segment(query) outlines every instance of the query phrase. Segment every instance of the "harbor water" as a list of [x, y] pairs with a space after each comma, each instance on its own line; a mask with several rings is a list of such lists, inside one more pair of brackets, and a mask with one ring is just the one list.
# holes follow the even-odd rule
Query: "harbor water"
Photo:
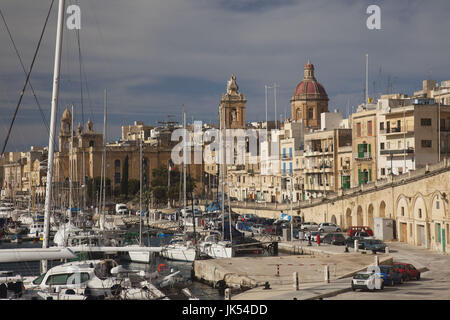
[[[151, 263], [137, 263], [129, 261], [127, 253], [114, 259], [127, 269], [142, 270], [149, 272], [155, 272], [160, 264], [164, 264], [168, 270], [172, 269], [179, 270], [185, 279], [191, 279], [192, 267], [192, 263], [188, 262], [175, 261], [171, 261], [158, 256], [153, 257]], [[12, 271], [21, 275], [22, 276], [38, 276], [40, 272], [40, 261], [32, 261], [30, 262], [22, 262], [0, 263], [0, 271]], [[219, 290], [197, 281], [193, 280], [189, 288], [198, 299], [203, 300], [223, 300], [224, 298], [219, 292]], [[42, 248], [42, 242], [38, 241], [36, 242], [8, 243], [0, 243], [0, 249], [29, 248]], [[148, 238], [144, 237], [143, 240], [144, 245], [150, 244], [155, 246], [162, 240], [155, 237]], [[48, 261], [48, 268], [61, 264], [61, 261]]]

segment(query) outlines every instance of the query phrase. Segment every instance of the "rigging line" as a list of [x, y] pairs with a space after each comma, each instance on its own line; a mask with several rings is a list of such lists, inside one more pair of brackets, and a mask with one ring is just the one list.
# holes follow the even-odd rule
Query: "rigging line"
[[8, 142], [11, 131], [12, 128], [19, 108], [26, 89], [36, 58], [38, 53], [43, 36], [48, 22], [52, 7], [53, 7], [54, 0], [52, 0], [50, 6], [45, 22], [43, 29], [41, 33], [39, 41], [33, 57], [29, 72], [28, 72], [25, 83], [22, 90], [20, 94], [19, 100], [14, 113], [5, 142], [2, 149], [1, 156], [3, 156], [6, 147]]
[[[18, 49], [13, 38], [5, 18], [3, 14], [1, 8], [0, 10], [0, 14], [5, 25], [8, 34], [20, 63], [25, 75], [27, 75], [27, 73], [23, 62]], [[44, 114], [34, 89], [31, 83], [31, 81], [29, 81], [29, 85], [35, 99], [37, 105], [41, 114], [44, 124], [46, 127], [48, 132], [49, 132], [49, 128]]]

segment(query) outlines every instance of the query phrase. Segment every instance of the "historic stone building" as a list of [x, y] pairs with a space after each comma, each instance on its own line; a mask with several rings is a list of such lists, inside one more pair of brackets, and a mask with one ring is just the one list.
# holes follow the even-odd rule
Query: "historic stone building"
[[315, 69], [313, 63], [312, 65], [308, 59], [308, 63], [304, 66], [304, 78], [297, 86], [291, 99], [291, 114], [292, 120], [298, 121], [303, 120], [304, 124], [306, 128], [317, 129], [321, 128], [321, 122], [320, 115], [324, 112], [328, 112], [328, 104], [329, 98], [324, 88], [316, 79], [314, 73]]
[[[72, 173], [73, 189], [75, 204], [82, 205], [83, 198], [87, 191], [84, 181], [102, 176], [103, 152], [103, 134], [95, 132], [91, 119], [86, 123], [86, 131], [80, 123], [73, 137], [73, 147], [71, 152], [71, 112], [66, 108], [61, 119], [61, 125], [59, 137], [59, 151], [55, 153], [55, 170], [54, 181], [57, 189], [66, 191], [58, 194], [62, 197], [59, 201], [67, 204], [67, 188], [70, 175], [70, 162], [72, 162]], [[139, 139], [134, 139], [145, 135], [148, 139], [142, 140], [143, 168], [143, 180], [150, 184], [152, 179], [152, 170], [163, 166], [167, 168], [175, 142], [167, 143], [159, 143], [144, 133], [140, 134], [140, 130], [151, 129], [139, 122], [133, 127], [129, 126], [121, 131], [126, 133], [125, 139], [106, 144], [104, 165], [106, 172], [106, 178], [111, 181], [111, 194], [119, 192], [125, 170], [129, 179], [140, 180], [140, 148]], [[196, 182], [197, 193], [201, 193], [203, 189], [203, 174], [202, 165], [194, 164], [192, 150], [191, 155], [192, 161], [187, 166], [187, 174], [192, 176]], [[181, 165], [175, 166], [181, 171]], [[97, 195], [88, 195], [93, 199]]]
[[[222, 95], [219, 108], [219, 120], [225, 123], [225, 128], [230, 129], [245, 129], [245, 118], [246, 102], [245, 96], [241, 93], [239, 93], [239, 88], [236, 82], [236, 76], [233, 74], [227, 84], [227, 92]], [[220, 114], [225, 118], [223, 119], [221, 118]]]

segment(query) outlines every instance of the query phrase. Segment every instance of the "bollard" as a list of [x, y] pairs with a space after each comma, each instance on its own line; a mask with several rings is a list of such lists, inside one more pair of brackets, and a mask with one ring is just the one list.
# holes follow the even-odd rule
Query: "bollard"
[[388, 254], [389, 254], [389, 247], [386, 247], [385, 249], [385, 253]]
[[280, 276], [279, 268], [280, 266], [278, 263], [277, 266], [276, 276]]
[[375, 265], [378, 266], [379, 264], [379, 258], [376, 254], [375, 259]]
[[358, 240], [354, 240], [354, 251], [357, 252], [358, 252], [358, 246], [359, 248]]
[[294, 291], [298, 291], [299, 289], [299, 285], [298, 272], [294, 272], [293, 275], [293, 283]]
[[330, 282], [329, 277], [329, 267], [327, 264], [324, 268], [324, 281], [325, 283], [329, 283]]
[[231, 290], [230, 288], [226, 288], [224, 294], [225, 292], [225, 300], [231, 300]]

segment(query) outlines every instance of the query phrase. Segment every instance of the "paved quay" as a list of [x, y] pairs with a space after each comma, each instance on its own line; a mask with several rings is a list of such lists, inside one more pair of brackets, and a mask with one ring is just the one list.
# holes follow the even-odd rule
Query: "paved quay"
[[[359, 271], [364, 270], [370, 265], [374, 264], [377, 258], [380, 264], [392, 264], [392, 257], [387, 254], [378, 254], [355, 252], [351, 248], [348, 253], [344, 253], [344, 246], [318, 245], [307, 246], [307, 242], [297, 241], [279, 243], [280, 250], [295, 246], [295, 252], [303, 251], [304, 254], [288, 255], [281, 255], [274, 257], [237, 257], [229, 259], [222, 259], [200, 260], [194, 262], [194, 273], [197, 278], [212, 284], [223, 282], [232, 289], [250, 289], [244, 292], [232, 295], [232, 299], [252, 300], [301, 299], [317, 299], [345, 291], [350, 289], [350, 276]], [[299, 290], [294, 289], [294, 272], [297, 272], [299, 281]], [[326, 267], [328, 267], [329, 283], [325, 283]], [[270, 289], [263, 289], [266, 282], [270, 284]]]

